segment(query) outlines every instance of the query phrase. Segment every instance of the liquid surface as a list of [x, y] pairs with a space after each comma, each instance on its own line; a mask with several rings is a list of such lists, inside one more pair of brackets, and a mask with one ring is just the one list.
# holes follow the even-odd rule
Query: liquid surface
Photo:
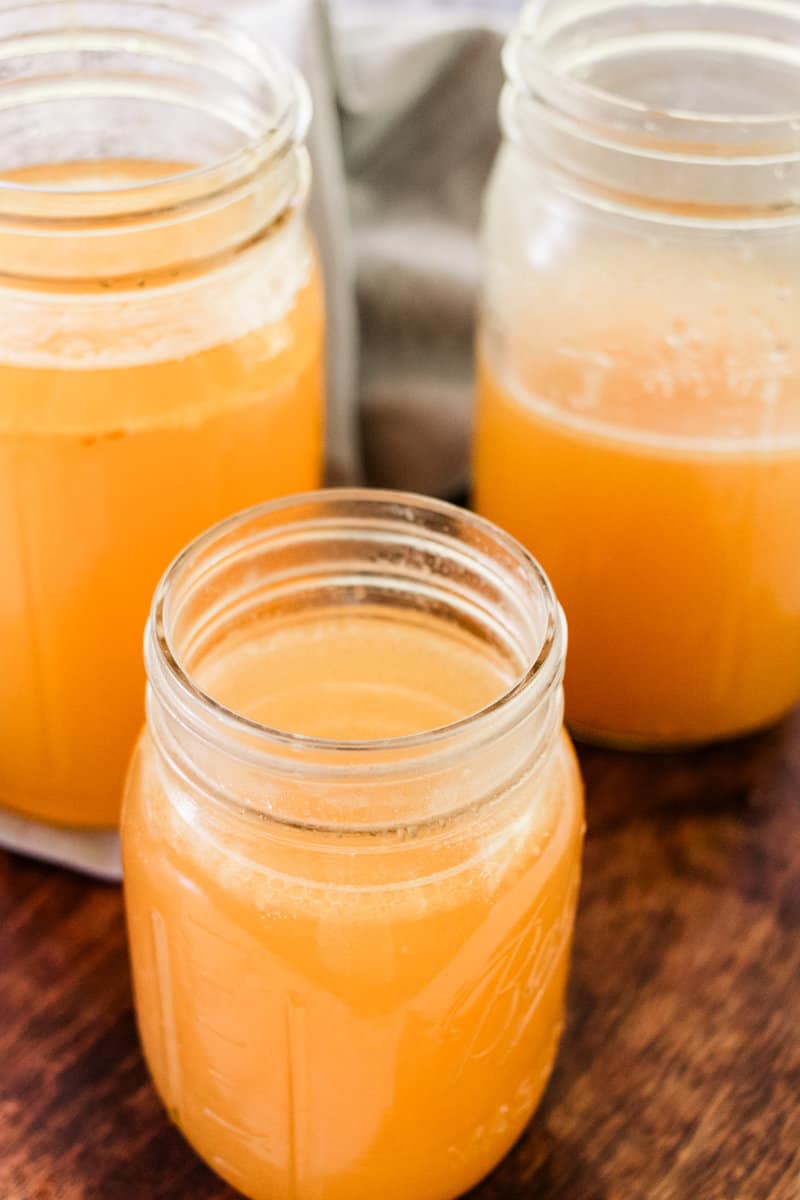
[[[126, 896], [139, 1025], [153, 1079], [172, 1117], [213, 1168], [252, 1200], [443, 1200], [459, 1195], [491, 1169], [522, 1131], [547, 1081], [562, 1025], [564, 989], [577, 888], [582, 827], [581, 789], [572, 752], [566, 739], [502, 800], [430, 831], [335, 836], [291, 831], [256, 818], [223, 813], [186, 791], [145, 738], [130, 777], [123, 827]], [[412, 623], [369, 612], [324, 615], [316, 627], [310, 617], [226, 651], [200, 672], [204, 686], [233, 707], [298, 730], [351, 738], [422, 730], [445, 717], [458, 720], [509, 685], [501, 664], [437, 621]], [[409, 790], [434, 785], [399, 775], [393, 784], [374, 785], [376, 806], [392, 802], [402, 812]], [[318, 806], [320, 785], [295, 780], [292, 804]], [[457, 807], [464, 767], [455, 764], [443, 787]], [[218, 762], [215, 773], [230, 793], [235, 781]], [[356, 784], [340, 791], [345, 818]], [[264, 805], [274, 784], [265, 778]], [[494, 776], [504, 778], [501, 755]]]
[[[117, 820], [124, 769], [143, 714], [142, 632], [154, 586], [173, 555], [209, 524], [252, 503], [319, 484], [322, 434], [322, 315], [319, 283], [312, 260], [301, 287], [281, 316], [258, 322], [253, 283], [244, 260], [182, 285], [152, 287], [145, 273], [133, 291], [110, 296], [98, 283], [97, 294], [26, 293], [18, 281], [0, 285], [0, 640], [4, 657], [0, 685], [0, 803], [66, 825], [112, 826]], [[110, 162], [93, 166], [96, 187], [163, 176], [164, 164]], [[57, 168], [57, 186], [69, 185], [69, 169]], [[75, 168], [76, 182], [84, 183], [85, 168]]]
[[[652, 279], [635, 281], [604, 310], [578, 300], [578, 283], [565, 284], [561, 300], [524, 329], [516, 314], [514, 330], [502, 354], [485, 340], [480, 364], [475, 466], [477, 509], [526, 543], [547, 570], [566, 612], [571, 637], [566, 683], [568, 720], [589, 736], [639, 743], [691, 743], [736, 734], [770, 723], [788, 710], [800, 696], [800, 406], [800, 358], [790, 294], [773, 288], [768, 303], [751, 279], [752, 292], [723, 289], [718, 306], [702, 311], [708, 294], [698, 268], [692, 299], [692, 265], [677, 258]], [[674, 293], [669, 280], [682, 269], [686, 276]]]
[[237, 642], [227, 641], [193, 671], [197, 681], [207, 693], [241, 715], [278, 730], [331, 740], [361, 741], [400, 737], [446, 726], [480, 710], [501, 696], [515, 680], [512, 667], [468, 635], [447, 625], [409, 618], [403, 623], [375, 608], [359, 606], [358, 615], [333, 609], [272, 623], [260, 635], [251, 631]]

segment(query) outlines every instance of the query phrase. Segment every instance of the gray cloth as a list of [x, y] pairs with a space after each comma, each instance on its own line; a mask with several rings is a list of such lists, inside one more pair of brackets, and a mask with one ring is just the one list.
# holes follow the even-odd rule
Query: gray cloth
[[364, 467], [368, 483], [446, 495], [465, 489], [468, 480], [474, 312], [479, 272], [477, 238], [481, 196], [498, 143], [497, 104], [501, 83], [500, 46], [509, 24], [509, 13], [494, 4], [482, 9], [449, 3], [446, 7], [340, 3], [333, 11], [333, 59], [349, 198], [349, 228], [354, 248], [361, 337], [359, 409], [362, 418]]
[[[479, 270], [476, 235], [482, 190], [497, 146], [497, 104], [501, 82], [499, 51], [517, 6], [509, 0], [488, 0], [484, 4], [437, 1], [354, 0], [193, 0], [196, 7], [237, 19], [259, 38], [274, 39], [299, 64], [309, 82], [316, 111], [309, 142], [315, 175], [311, 219], [320, 245], [325, 273], [328, 317], [328, 478], [331, 483], [359, 481], [447, 496], [465, 488], [468, 480], [474, 310]], [[0, 810], [0, 845], [105, 878], [120, 878], [117, 835], [54, 830]]]

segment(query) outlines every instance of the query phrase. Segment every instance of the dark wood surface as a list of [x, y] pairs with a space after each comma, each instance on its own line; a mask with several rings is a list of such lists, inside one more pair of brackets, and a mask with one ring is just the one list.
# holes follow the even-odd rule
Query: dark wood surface
[[[555, 1074], [542, 1107], [522, 1142], [471, 1200], [800, 1200], [800, 714], [780, 729], [736, 745], [679, 757], [629, 757], [589, 749], [581, 754], [588, 786], [589, 832], [571, 986], [569, 1022]], [[0, 1199], [13, 1200], [231, 1200], [232, 1194], [203, 1167], [164, 1117], [147, 1080], [137, 1044], [130, 998], [120, 892], [17, 858], [0, 855]]]

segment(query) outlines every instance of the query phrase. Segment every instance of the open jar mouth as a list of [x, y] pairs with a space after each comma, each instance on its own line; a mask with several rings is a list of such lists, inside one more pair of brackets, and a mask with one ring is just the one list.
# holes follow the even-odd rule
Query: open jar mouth
[[[305, 138], [311, 114], [310, 92], [298, 71], [272, 47], [258, 43], [237, 26], [199, 14], [184, 6], [135, 0], [70, 0], [70, 4], [36, 0], [0, 12], [0, 131], [4, 144], [0, 192], [0, 223], [30, 229], [40, 223], [48, 230], [80, 230], [102, 221], [112, 228], [163, 217], [164, 211], [188, 210], [244, 189], [274, 170], [273, 217], [289, 207], [298, 188], [297, 170], [278, 170]], [[8, 178], [9, 173], [62, 163], [90, 165], [110, 159], [165, 162], [164, 175], [117, 182], [105, 175], [87, 184]]]
[[[156, 591], [145, 641], [149, 686], [178, 722], [234, 756], [261, 764], [268, 760], [281, 772], [302, 761], [304, 771], [318, 774], [396, 771], [403, 761], [422, 755], [428, 763], [501, 736], [561, 689], [567, 636], [563, 616], [546, 575], [523, 546], [485, 520], [446, 503], [409, 494], [365, 489], [330, 489], [267, 503], [227, 519], [192, 542], [169, 567]], [[517, 666], [513, 684], [485, 707], [441, 727], [384, 739], [344, 741], [273, 728], [230, 709], [199, 686], [192, 664], [227, 631], [266, 613], [304, 611], [305, 606], [358, 604], [374, 602], [443, 616], [487, 640]]]
[[796, 217], [800, 202], [800, 108], [797, 85], [800, 68], [800, 9], [782, 0], [545, 0], [527, 6], [504, 51], [504, 64], [508, 82], [500, 112], [509, 137], [581, 174], [574, 159], [580, 149], [585, 181], [637, 195], [636, 170], [644, 177], [639, 190], [654, 202], [677, 202], [707, 210], [705, 215], [741, 218], [757, 214]]

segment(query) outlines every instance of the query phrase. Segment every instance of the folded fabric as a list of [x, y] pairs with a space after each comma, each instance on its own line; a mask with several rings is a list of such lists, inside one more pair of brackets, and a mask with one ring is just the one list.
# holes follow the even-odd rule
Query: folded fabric
[[[195, 0], [195, 8], [241, 22], [257, 38], [276, 42], [299, 66], [309, 82], [315, 111], [309, 142], [314, 171], [311, 219], [320, 247], [325, 273], [328, 322], [328, 476], [330, 483], [363, 482], [447, 496], [463, 491], [468, 480], [474, 310], [479, 274], [477, 235], [481, 196], [497, 145], [497, 103], [501, 84], [500, 47], [517, 7], [508, 0], [488, 0], [483, 4], [334, 0], [295, 0], [290, 4], [260, 0]], [[0, 809], [0, 845], [103, 878], [120, 878], [119, 848], [116, 834], [55, 830]]]
[[121, 877], [121, 868], [119, 838], [115, 831], [86, 831], [56, 828], [29, 819], [0, 808], [0, 845], [12, 851], [76, 870], [103, 880], [118, 881]]
[[361, 347], [358, 405], [363, 433], [363, 463], [369, 483], [447, 496], [461, 493], [468, 485], [472, 394], [474, 312], [479, 279], [478, 229], [481, 198], [498, 144], [497, 106], [502, 81], [500, 50], [517, 5], [494, 2], [482, 5], [440, 4], [349, 3], [341, 0], [330, 7], [333, 75], [341, 117], [341, 141], [349, 194], [349, 238], [354, 250]]

